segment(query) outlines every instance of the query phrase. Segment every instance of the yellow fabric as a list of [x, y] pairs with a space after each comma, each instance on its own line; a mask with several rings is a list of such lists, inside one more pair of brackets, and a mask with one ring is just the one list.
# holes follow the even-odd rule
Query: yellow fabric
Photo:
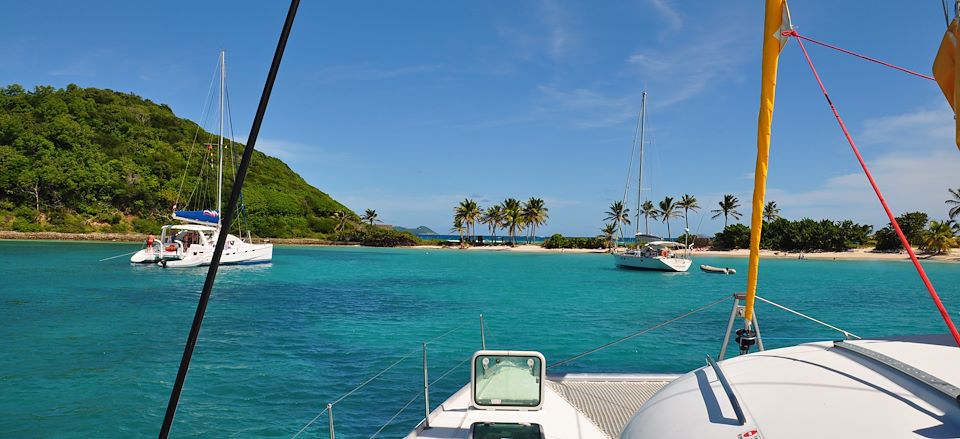
[[767, 172], [776, 86], [779, 54], [786, 40], [780, 33], [789, 29], [789, 17], [785, 0], [766, 0], [763, 42], [760, 110], [758, 120], [757, 145], [757, 154], [751, 220], [751, 235], [745, 310], [744, 315], [745, 322], [750, 322], [752, 318], [758, 277], [760, 240], [762, 228], [762, 212], [764, 207]]
[[[953, 109], [956, 115], [960, 109], [960, 98], [957, 94], [960, 90], [960, 62], [956, 62], [960, 59], [960, 26], [955, 18], [946, 31], [933, 64], [933, 74], [945, 97]], [[960, 119], [956, 123], [956, 144], [960, 149]]]

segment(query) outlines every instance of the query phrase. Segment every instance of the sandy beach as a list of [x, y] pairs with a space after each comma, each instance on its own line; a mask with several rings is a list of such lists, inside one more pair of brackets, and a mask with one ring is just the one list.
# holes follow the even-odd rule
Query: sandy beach
[[607, 253], [607, 250], [601, 249], [548, 249], [537, 245], [527, 244], [523, 244], [512, 247], [504, 245], [467, 247], [462, 249], [456, 246], [440, 246], [434, 245], [408, 246], [403, 248], [432, 249], [458, 251], [501, 251], [525, 253]]
[[[844, 252], [802, 252], [803, 259], [820, 260], [909, 260], [908, 254], [904, 251], [897, 253], [874, 252], [870, 249], [854, 249]], [[462, 249], [455, 246], [445, 247], [441, 246], [429, 245], [425, 246], [407, 247], [422, 249], [439, 249], [455, 251], [504, 251], [528, 253], [607, 253], [607, 250], [595, 249], [548, 249], [536, 245], [498, 246], [489, 246], [469, 247]], [[747, 258], [750, 250], [744, 249], [726, 251], [716, 250], [694, 250], [691, 257], [703, 256], [718, 257]], [[921, 261], [960, 262], [960, 250], [954, 248], [950, 254], [936, 255], [917, 254]], [[801, 253], [767, 250], [761, 250], [761, 258], [800, 259]]]
[[[146, 235], [134, 233], [92, 233], [82, 234], [51, 232], [28, 232], [0, 231], [0, 239], [15, 240], [34, 240], [140, 242], [146, 239]], [[523, 244], [513, 247], [502, 245], [469, 247], [462, 249], [455, 246], [441, 246], [433, 245], [411, 246], [402, 248], [430, 249], [456, 251], [500, 251], [524, 253], [567, 253], [572, 254], [595, 253], [600, 254], [608, 252], [602, 249], [548, 249], [537, 245]], [[842, 252], [802, 252], [803, 259], [821, 260], [910, 260], [905, 250], [898, 253], [874, 252], [870, 249], [861, 248]], [[280, 238], [268, 240], [278, 245], [345, 246], [360, 246], [353, 243], [339, 243], [325, 240], [306, 238]], [[746, 258], [749, 254], [747, 248], [727, 251], [694, 249], [693, 258], [700, 256]], [[960, 249], [952, 249], [949, 254], [935, 255], [917, 254], [922, 261], [953, 262], [960, 262]], [[800, 259], [801, 253], [767, 250], [761, 250], [761, 258]]]
[[[844, 252], [802, 252], [802, 259], [821, 260], [910, 260], [905, 250], [897, 253], [875, 252], [870, 249], [854, 249]], [[745, 258], [749, 256], [749, 249], [738, 249], [727, 251], [705, 250], [693, 250], [693, 257], [700, 255], [704, 256]], [[960, 250], [954, 248], [950, 254], [943, 254], [934, 256], [918, 253], [918, 258], [923, 261], [960, 262]], [[761, 250], [761, 258], [801, 259], [801, 253], [767, 250]]]

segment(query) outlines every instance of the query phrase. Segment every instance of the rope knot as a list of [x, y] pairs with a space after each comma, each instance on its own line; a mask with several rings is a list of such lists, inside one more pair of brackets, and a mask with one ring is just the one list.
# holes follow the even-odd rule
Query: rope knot
[[788, 37], [799, 37], [799, 35], [797, 31], [793, 29], [792, 29], [781, 32], [781, 36]]

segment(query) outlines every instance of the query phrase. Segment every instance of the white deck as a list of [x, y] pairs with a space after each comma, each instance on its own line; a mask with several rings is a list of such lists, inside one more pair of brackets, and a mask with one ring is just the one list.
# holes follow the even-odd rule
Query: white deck
[[505, 410], [477, 410], [471, 406], [469, 385], [462, 388], [430, 414], [430, 428], [424, 428], [423, 423], [408, 435], [407, 439], [424, 438], [468, 438], [470, 427], [475, 422], [537, 423], [541, 426], [546, 438], [608, 439], [616, 438], [619, 432], [637, 409], [658, 390], [674, 379], [676, 375], [618, 375], [596, 374], [573, 374], [548, 378], [542, 409], [535, 411]]

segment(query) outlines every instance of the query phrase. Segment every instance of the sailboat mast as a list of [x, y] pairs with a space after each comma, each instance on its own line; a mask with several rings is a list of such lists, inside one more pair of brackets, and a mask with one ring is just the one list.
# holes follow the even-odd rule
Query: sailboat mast
[[219, 128], [218, 151], [218, 175], [217, 198], [218, 225], [219, 225], [223, 214], [222, 209], [223, 156], [224, 107], [225, 89], [225, 51], [222, 50], [220, 56], [220, 85], [219, 108]]
[[[640, 121], [640, 134], [639, 157], [638, 186], [638, 191], [636, 217], [636, 232], [635, 237], [639, 234], [642, 198], [642, 188], [644, 137], [646, 102], [646, 91], [644, 90], [642, 94], [641, 112]], [[646, 229], [644, 233], [649, 233]]]

